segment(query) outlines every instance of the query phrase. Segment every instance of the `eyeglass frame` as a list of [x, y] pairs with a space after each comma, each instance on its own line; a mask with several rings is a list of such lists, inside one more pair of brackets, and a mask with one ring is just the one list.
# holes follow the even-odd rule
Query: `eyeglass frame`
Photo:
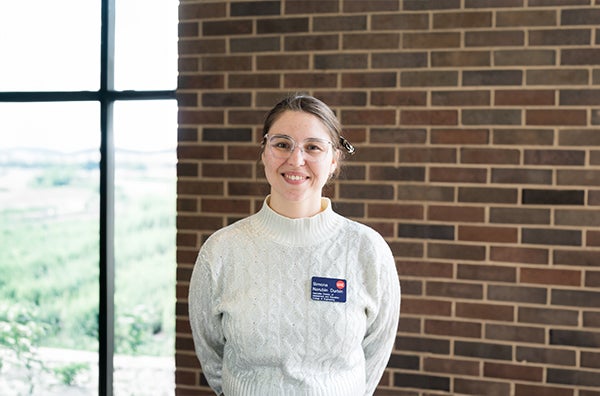
[[[263, 137], [263, 144], [268, 147], [268, 149], [276, 158], [283, 159], [289, 159], [297, 148], [299, 149], [303, 156], [306, 161], [313, 162], [319, 162], [323, 160], [326, 156], [329, 151], [324, 152], [322, 156], [318, 158], [312, 157], [310, 153], [307, 153], [303, 147], [303, 143], [304, 144], [312, 142], [319, 143], [325, 143], [331, 145], [332, 149], [336, 149], [337, 148], [334, 143], [329, 140], [325, 139], [315, 138], [310, 138], [306, 139], [299, 144], [295, 139], [288, 135], [282, 134], [277, 134], [271, 135], [266, 133]], [[286, 150], [289, 154], [286, 156], [281, 156], [273, 151], [278, 149], [270, 144], [271, 140], [275, 138], [281, 138], [286, 139], [290, 141], [292, 145], [290, 149]]]

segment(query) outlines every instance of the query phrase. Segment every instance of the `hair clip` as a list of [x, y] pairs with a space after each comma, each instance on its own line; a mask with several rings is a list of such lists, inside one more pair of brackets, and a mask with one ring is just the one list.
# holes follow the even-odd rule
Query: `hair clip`
[[355, 150], [354, 146], [345, 138], [342, 136], [340, 136], [340, 143], [343, 148], [347, 151], [347, 153], [351, 155], [354, 154]]

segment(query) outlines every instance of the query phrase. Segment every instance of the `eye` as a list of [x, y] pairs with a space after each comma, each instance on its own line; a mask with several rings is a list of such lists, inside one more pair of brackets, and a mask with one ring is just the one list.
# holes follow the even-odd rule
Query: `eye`
[[324, 144], [316, 143], [307, 143], [305, 147], [305, 151], [320, 152], [325, 151], [326, 148]]
[[272, 138], [271, 143], [272, 147], [281, 150], [291, 150], [292, 146], [292, 142], [288, 139], [282, 138]]

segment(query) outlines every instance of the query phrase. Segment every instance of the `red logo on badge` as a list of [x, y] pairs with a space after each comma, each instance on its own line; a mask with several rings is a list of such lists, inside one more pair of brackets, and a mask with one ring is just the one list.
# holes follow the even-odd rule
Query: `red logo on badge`
[[343, 290], [345, 286], [345, 282], [342, 280], [338, 280], [336, 283], [336, 287], [341, 290], [342, 288]]

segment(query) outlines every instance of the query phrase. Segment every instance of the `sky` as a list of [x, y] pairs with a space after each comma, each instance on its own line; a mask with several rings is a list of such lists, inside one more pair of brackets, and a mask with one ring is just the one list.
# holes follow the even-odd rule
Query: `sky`
[[[99, 88], [100, 38], [100, 0], [20, 0], [16, 1], [0, 1], [0, 91], [94, 91]], [[116, 0], [115, 90], [169, 90], [176, 88], [177, 62], [177, 0]], [[16, 147], [34, 147], [67, 152], [99, 147], [99, 106], [97, 102], [77, 103], [53, 103], [0, 103], [0, 149]], [[176, 103], [172, 101], [118, 102], [115, 106], [115, 143], [117, 147], [143, 151], [152, 151], [176, 147]]]

